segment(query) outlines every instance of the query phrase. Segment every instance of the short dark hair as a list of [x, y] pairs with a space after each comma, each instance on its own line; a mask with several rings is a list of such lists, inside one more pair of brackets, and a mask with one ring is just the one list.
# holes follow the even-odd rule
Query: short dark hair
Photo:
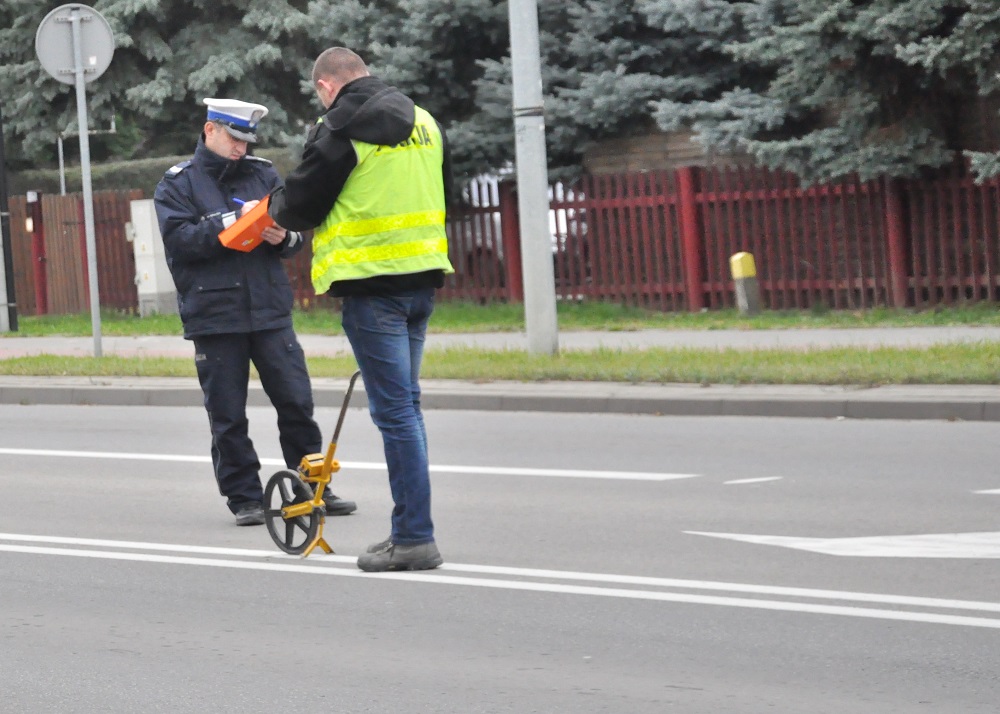
[[320, 78], [331, 77], [341, 84], [345, 84], [350, 81], [369, 74], [368, 69], [361, 57], [351, 50], [343, 47], [334, 47], [324, 50], [317, 58], [312, 69], [312, 81], [314, 86]]

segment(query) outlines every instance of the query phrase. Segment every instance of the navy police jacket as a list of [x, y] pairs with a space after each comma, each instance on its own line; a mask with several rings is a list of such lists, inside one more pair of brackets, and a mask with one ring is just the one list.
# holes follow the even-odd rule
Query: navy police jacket
[[223, 247], [217, 236], [224, 228], [223, 216], [239, 209], [233, 198], [245, 201], [262, 199], [282, 183], [270, 161], [251, 156], [234, 161], [221, 157], [206, 147], [202, 136], [193, 158], [169, 169], [156, 187], [154, 202], [168, 265], [176, 287], [179, 308], [186, 339], [211, 334], [242, 333], [290, 326], [293, 292], [281, 259], [294, 254], [304, 246], [302, 235], [291, 232], [279, 247], [263, 243], [248, 253]]

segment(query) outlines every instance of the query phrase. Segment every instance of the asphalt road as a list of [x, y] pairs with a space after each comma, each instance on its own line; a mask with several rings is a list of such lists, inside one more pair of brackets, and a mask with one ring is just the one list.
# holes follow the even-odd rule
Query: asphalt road
[[[207, 424], [201, 408], [1, 406], [0, 411], [0, 484], [4, 493], [0, 560], [0, 712], [171, 712], [309, 710], [348, 712], [741, 712], [995, 712], [1000, 691], [996, 663], [1000, 634], [998, 495], [1000, 450], [993, 425], [984, 423], [571, 415], [428, 411], [437, 531], [446, 567], [420, 574], [365, 575], [352, 562], [364, 546], [385, 536], [390, 505], [377, 434], [363, 411], [351, 409], [341, 440], [336, 492], [359, 502], [358, 514], [327, 520], [325, 533], [338, 555], [296, 559], [279, 553], [263, 528], [236, 528], [216, 492], [207, 461]], [[279, 454], [270, 410], [251, 410], [252, 432], [269, 476]], [[319, 410], [325, 431], [335, 423], [335, 409]]]

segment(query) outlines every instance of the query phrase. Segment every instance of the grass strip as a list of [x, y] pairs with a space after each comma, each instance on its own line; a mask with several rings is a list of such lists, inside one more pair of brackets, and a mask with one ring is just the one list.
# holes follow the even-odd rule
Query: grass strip
[[[425, 354], [422, 378], [480, 381], [596, 381], [630, 383], [769, 384], [868, 385], [911, 384], [1000, 384], [1000, 343], [986, 342], [911, 348], [860, 348], [846, 347], [798, 350], [766, 349], [757, 350], [665, 349], [626, 351], [605, 348], [589, 351], [568, 351], [556, 356], [532, 355], [522, 351], [459, 348], [429, 349]], [[73, 357], [43, 355], [0, 360], [0, 374], [17, 376], [164, 377], [196, 377], [192, 359], [180, 358]], [[309, 370], [313, 378], [346, 378], [356, 367], [352, 357], [309, 357]]]
[[[837, 328], [955, 326], [1000, 326], [1000, 306], [992, 303], [979, 303], [919, 311], [882, 308], [852, 311], [832, 311], [823, 309], [770, 311], [748, 318], [732, 308], [695, 313], [668, 313], [599, 302], [570, 303], [560, 302], [557, 306], [559, 330], [633, 331], [647, 329], [698, 330], [751, 330]], [[459, 302], [438, 302], [430, 324], [430, 331], [437, 333], [515, 332], [525, 330], [524, 305], [496, 304], [486, 306]], [[106, 311], [102, 316], [101, 332], [108, 336], [178, 335], [182, 332], [179, 316], [174, 315], [153, 315], [146, 317]], [[91, 336], [92, 330], [89, 314], [20, 317], [18, 332], [5, 334], [2, 339], [24, 336]], [[301, 334], [342, 335], [339, 311], [327, 308], [314, 308], [309, 310], [296, 310], [293, 315], [294, 328]]]

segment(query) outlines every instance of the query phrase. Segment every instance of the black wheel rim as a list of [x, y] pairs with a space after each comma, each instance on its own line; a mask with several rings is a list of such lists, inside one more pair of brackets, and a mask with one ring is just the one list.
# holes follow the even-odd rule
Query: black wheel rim
[[321, 516], [314, 511], [307, 514], [286, 520], [281, 512], [283, 508], [312, 500], [313, 492], [294, 470], [283, 470], [276, 473], [269, 479], [264, 492], [265, 522], [269, 533], [276, 545], [284, 552], [295, 555], [302, 554], [317, 535]]

